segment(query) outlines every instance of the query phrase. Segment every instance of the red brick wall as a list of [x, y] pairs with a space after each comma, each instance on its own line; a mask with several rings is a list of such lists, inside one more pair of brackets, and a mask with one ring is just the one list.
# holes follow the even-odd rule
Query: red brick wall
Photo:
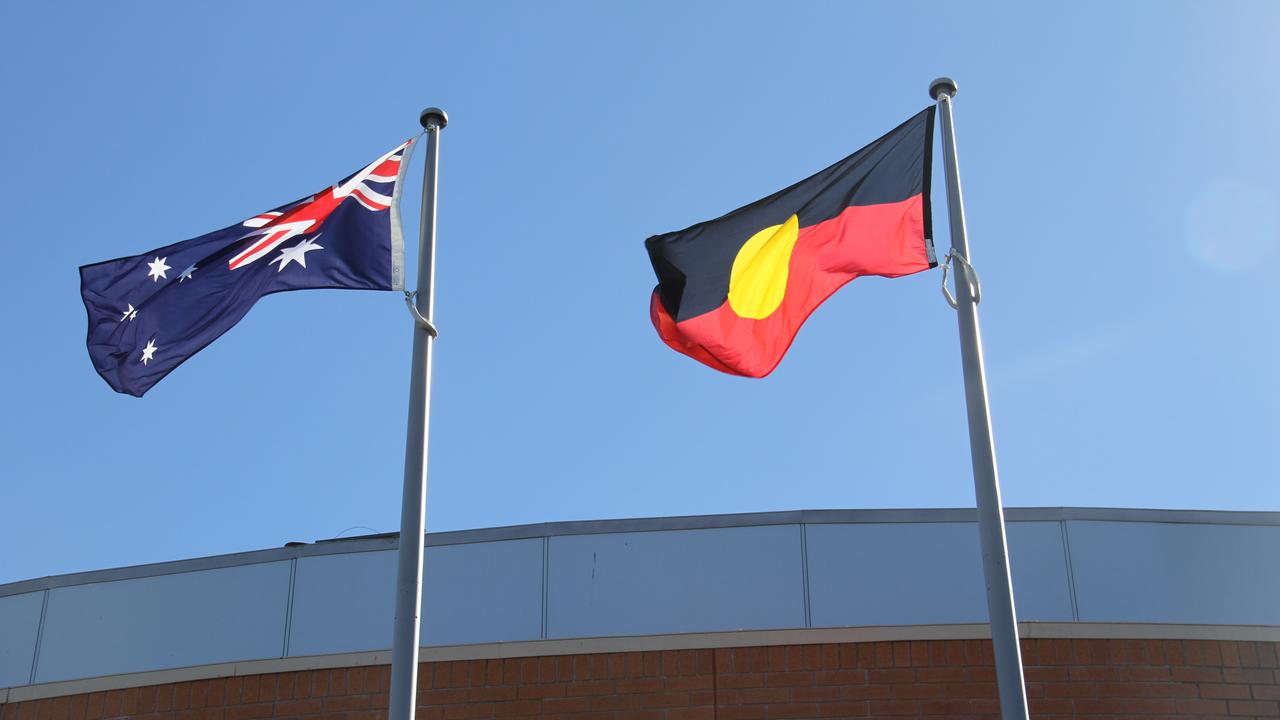
[[[998, 715], [991, 648], [989, 641], [919, 641], [621, 653], [425, 663], [420, 668], [419, 719], [428, 720], [536, 717], [578, 720], [750, 720], [759, 718], [990, 717]], [[1023, 646], [1032, 715], [1037, 718], [1096, 717], [1280, 717], [1279, 643], [1219, 641], [1025, 640]], [[319, 720], [384, 720], [389, 668], [377, 666], [213, 679], [9, 703], [0, 707], [0, 720], [252, 720], [258, 718], [313, 718]]]

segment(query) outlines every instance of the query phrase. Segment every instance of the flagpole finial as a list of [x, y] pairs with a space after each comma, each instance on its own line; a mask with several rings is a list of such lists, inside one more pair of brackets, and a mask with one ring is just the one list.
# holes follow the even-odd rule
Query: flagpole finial
[[442, 109], [435, 107], [428, 107], [420, 112], [420, 122], [423, 128], [428, 130], [442, 128], [446, 126], [448, 122], [448, 116]]
[[942, 94], [948, 97], [954, 97], [958, 90], [957, 84], [953, 79], [944, 76], [936, 79], [930, 84], [929, 93], [931, 98], [937, 101]]

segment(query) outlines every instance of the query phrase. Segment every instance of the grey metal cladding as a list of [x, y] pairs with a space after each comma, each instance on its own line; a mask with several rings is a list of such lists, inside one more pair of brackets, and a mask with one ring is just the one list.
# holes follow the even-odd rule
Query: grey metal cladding
[[[476, 644], [522, 640], [814, 627], [976, 623], [987, 618], [978, 545], [972, 509], [807, 511], [546, 524], [427, 535], [422, 638], [426, 645]], [[0, 586], [0, 688], [29, 684], [34, 658], [36, 683], [225, 662], [296, 656], [389, 649], [397, 539], [378, 536], [29, 580]], [[1028, 622], [1171, 623], [1280, 626], [1280, 513], [1071, 508], [1014, 508], [1007, 512], [1009, 546], [1019, 618]], [[289, 569], [296, 559], [291, 608], [289, 604]]]
[[[426, 534], [427, 547], [566, 535], [799, 524], [973, 522], [977, 512], [971, 508], [915, 508], [911, 509], [805, 510], [734, 514], [556, 522], [433, 533]], [[24, 580], [0, 585], [0, 597], [59, 587], [323, 555], [396, 549], [395, 533], [360, 537], [322, 540], [311, 544], [135, 566], [115, 568]], [[1008, 522], [1035, 521], [1087, 520], [1162, 523], [1280, 526], [1280, 512], [1254, 512], [1110, 508], [1035, 507], [1031, 508], [1006, 508], [1005, 513]]]
[[242, 660], [275, 658], [281, 655], [288, 590], [289, 562], [284, 561], [58, 588], [50, 591], [36, 680], [42, 682]]
[[424, 559], [423, 620], [421, 637], [424, 645], [443, 645], [530, 640], [538, 639], [541, 634], [542, 581], [542, 540], [538, 538], [508, 541], [429, 547]]
[[805, 627], [799, 525], [771, 525], [767, 526], [562, 536], [550, 538], [548, 578], [547, 636], [557, 638], [796, 627]]
[[[968, 623], [988, 621], [976, 523], [968, 522], [916, 524], [882, 523], [807, 525], [811, 613], [813, 627]], [[1059, 523], [1053, 522], [1017, 522], [1006, 525], [1015, 591], [1015, 602], [1020, 620], [1071, 621], [1072, 615], [1070, 594]]]
[[[424, 646], [528, 640], [539, 639], [541, 630], [542, 539], [517, 540], [429, 547], [425, 552], [421, 636]], [[390, 649], [397, 553], [390, 551], [299, 558], [289, 644], [289, 656]]]
[[1089, 521], [1072, 521], [1068, 524], [1075, 583], [1081, 622], [1221, 623], [1245, 625], [1280, 625], [1280, 526], [1224, 525]]
[[290, 656], [299, 656], [389, 649], [394, 599], [392, 595], [396, 569], [396, 551], [378, 551], [298, 558], [288, 647]]
[[[1006, 524], [1011, 574], [1014, 586], [1015, 605], [1020, 620], [1047, 622], [1070, 621], [1074, 619], [1070, 573], [1062, 533], [1061, 522], [1012, 522]], [[980, 566], [980, 551], [976, 543], [973, 549], [973, 556]]]
[[0, 687], [24, 685], [29, 682], [35, 653], [41, 612], [44, 596], [42, 591], [0, 598]]

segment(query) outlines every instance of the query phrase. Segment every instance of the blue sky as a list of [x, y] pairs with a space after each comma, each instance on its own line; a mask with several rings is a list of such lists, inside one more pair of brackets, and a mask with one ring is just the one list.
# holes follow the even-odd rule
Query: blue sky
[[[1276, 67], [1280, 67], [1280, 13], [1272, 3], [1070, 3], [1065, 5], [902, 3], [226, 3], [196, 5], [151, 3], [5, 4], [0, 11], [0, 150], [6, 246], [4, 392], [0, 449], [0, 581], [259, 548], [398, 528], [411, 322], [399, 297], [389, 293], [303, 292], [266, 297], [238, 326], [138, 400], [113, 393], [89, 366], [76, 267], [200, 235], [331, 184], [416, 132], [419, 109], [438, 104], [452, 119], [442, 138], [435, 373], [427, 528], [444, 530], [557, 520], [822, 508], [969, 507], [973, 501], [955, 319], [938, 291], [939, 270], [897, 280], [866, 278], [847, 286], [812, 316], [778, 370], [762, 382], [723, 376], [665, 348], [648, 325], [647, 298], [654, 282], [642, 240], [716, 216], [789, 184], [862, 146], [928, 104], [928, 82], [943, 73], [957, 78], [956, 120], [973, 258], [984, 285], [982, 319], [1005, 504], [1280, 510], [1280, 372], [1276, 314], [1280, 243]], [[404, 209], [407, 236], [416, 238], [420, 170], [414, 167]], [[937, 244], [948, 246], [941, 175], [935, 175]]]

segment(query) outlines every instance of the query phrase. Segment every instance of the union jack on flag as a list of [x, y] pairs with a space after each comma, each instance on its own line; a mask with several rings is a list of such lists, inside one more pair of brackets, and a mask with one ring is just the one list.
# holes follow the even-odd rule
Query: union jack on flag
[[88, 315], [88, 352], [96, 370], [115, 391], [140, 397], [181, 363], [233, 327], [262, 296], [283, 291], [324, 288], [399, 290], [403, 289], [403, 241], [398, 209], [400, 193], [413, 142], [408, 140], [336, 184], [314, 194], [214, 232], [145, 253], [80, 267], [81, 293]]

